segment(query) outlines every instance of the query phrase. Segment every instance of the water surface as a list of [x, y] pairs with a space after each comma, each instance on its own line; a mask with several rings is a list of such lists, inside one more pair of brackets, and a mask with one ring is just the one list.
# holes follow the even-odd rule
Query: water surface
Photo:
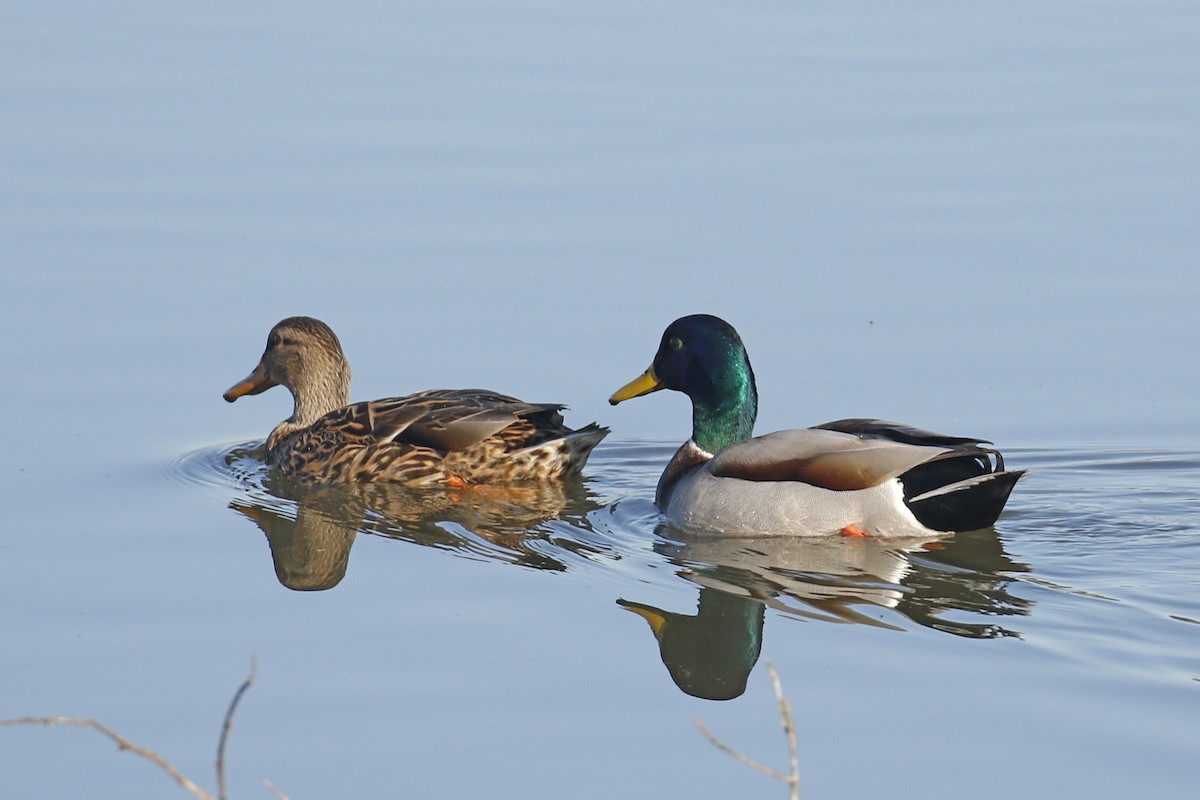
[[[95, 717], [166, 756], [208, 787], [222, 714], [255, 653], [260, 674], [240, 708], [228, 755], [231, 797], [265, 796], [264, 777], [294, 796], [785, 796], [784, 789], [716, 751], [693, 727], [696, 715], [739, 750], [782, 768], [787, 757], [763, 663], [772, 661], [796, 710], [804, 797], [1191, 797], [1197, 782], [1198, 535], [1197, 332], [1200, 177], [1200, 13], [1188, 2], [829, 5], [438, 3], [303, 9], [277, 3], [213, 3], [187, 8], [132, 1], [15, 3], [0, 30], [0, 347], [5, 367], [3, 594], [0, 716], [66, 714]], [[994, 530], [916, 543], [711, 540], [666, 528], [650, 501], [660, 468], [688, 431], [686, 401], [663, 392], [612, 410], [605, 398], [648, 365], [665, 324], [697, 310], [726, 316], [745, 337], [761, 388], [760, 431], [872, 415], [996, 441], [1012, 465], [1031, 468]], [[483, 386], [531, 400], [569, 403], [568, 420], [612, 426], [581, 483], [497, 496], [389, 491], [293, 498], [262, 468], [255, 447], [290, 407], [281, 389], [228, 407], [219, 394], [254, 365], [272, 323], [293, 313], [320, 316], [339, 333], [354, 368], [356, 400], [440, 387]], [[177, 791], [162, 775], [85, 730], [0, 729], [0, 795], [161, 797]]]

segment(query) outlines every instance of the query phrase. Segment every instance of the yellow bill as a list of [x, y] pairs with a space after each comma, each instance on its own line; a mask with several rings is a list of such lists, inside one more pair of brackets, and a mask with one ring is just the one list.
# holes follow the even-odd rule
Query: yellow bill
[[615, 405], [625, 400], [644, 395], [663, 388], [655, 374], [652, 366], [641, 375], [616, 391], [609, 399], [610, 404]]
[[662, 632], [667, 622], [664, 612], [655, 608], [637, 603], [619, 599], [617, 603], [624, 608], [640, 616], [648, 622], [656, 638], [661, 640]]

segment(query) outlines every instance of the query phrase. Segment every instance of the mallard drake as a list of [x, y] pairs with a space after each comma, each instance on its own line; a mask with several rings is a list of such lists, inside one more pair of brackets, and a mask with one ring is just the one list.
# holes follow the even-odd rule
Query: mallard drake
[[1006, 470], [1002, 455], [984, 440], [940, 434], [876, 419], [847, 419], [803, 429], [786, 430], [751, 438], [757, 412], [757, 391], [753, 370], [740, 336], [730, 324], [712, 315], [680, 317], [666, 329], [651, 367], [611, 396], [611, 405], [665, 388], [686, 393], [693, 404], [693, 432], [665, 468], [656, 490], [656, 505], [674, 522], [685, 527], [736, 534], [829, 533], [882, 536], [924, 535], [932, 531], [963, 531], [993, 525], [1023, 470]]
[[432, 390], [399, 397], [349, 404], [350, 369], [337, 336], [324, 322], [308, 317], [290, 317], [273, 326], [265, 350], [253, 372], [222, 395], [228, 402], [283, 384], [294, 396], [294, 414], [273, 428], [266, 442], [266, 460], [280, 471], [308, 483], [365, 482], [388, 481], [413, 486], [464, 486], [477, 482], [510, 482], [556, 478], [579, 473], [593, 448], [609, 433], [594, 423], [574, 431], [563, 424], [562, 405], [525, 403], [515, 398], [480, 389]]

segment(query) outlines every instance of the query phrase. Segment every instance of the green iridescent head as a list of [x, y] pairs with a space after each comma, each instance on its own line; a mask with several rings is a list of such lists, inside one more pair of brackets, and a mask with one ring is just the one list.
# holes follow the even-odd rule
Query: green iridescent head
[[740, 337], [733, 327], [718, 317], [703, 314], [683, 317], [672, 323], [665, 331], [651, 367], [640, 376], [614, 393], [609, 401], [613, 404], [661, 389], [671, 389], [688, 395], [693, 405], [693, 441], [711, 454], [751, 436], [757, 412], [757, 392], [752, 368]]

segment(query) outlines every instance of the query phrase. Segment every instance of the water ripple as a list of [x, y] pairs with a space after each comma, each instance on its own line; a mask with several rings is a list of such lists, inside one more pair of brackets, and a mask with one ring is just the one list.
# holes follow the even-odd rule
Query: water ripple
[[[1029, 615], [1038, 591], [1052, 591], [1092, 600], [1120, 600], [1129, 594], [1113, 590], [1109, 564], [1116, 558], [1128, 574], [1164, 568], [1183, 554], [1193, 555], [1200, 508], [1200, 456], [1186, 451], [1025, 448], [1010, 452], [1010, 463], [1031, 468], [995, 529], [913, 542], [850, 542], [840, 539], [692, 537], [667, 525], [651, 500], [659, 471], [677, 446], [661, 442], [618, 440], [602, 444], [593, 455], [586, 480], [551, 485], [415, 491], [383, 484], [302, 491], [274, 476], [262, 461], [261, 442], [241, 442], [197, 450], [175, 459], [168, 470], [175, 479], [218, 493], [232, 510], [255, 523], [270, 540], [279, 579], [294, 588], [329, 588], [343, 578], [348, 550], [358, 533], [436, 549], [471, 561], [493, 561], [535, 569], [588, 574], [626, 594], [640, 586], [678, 589], [684, 585], [736, 594], [797, 618], [903, 626], [912, 623], [975, 638], [1019, 634], [1000, 619]], [[1166, 602], [1161, 614], [1194, 619], [1200, 609]]]

